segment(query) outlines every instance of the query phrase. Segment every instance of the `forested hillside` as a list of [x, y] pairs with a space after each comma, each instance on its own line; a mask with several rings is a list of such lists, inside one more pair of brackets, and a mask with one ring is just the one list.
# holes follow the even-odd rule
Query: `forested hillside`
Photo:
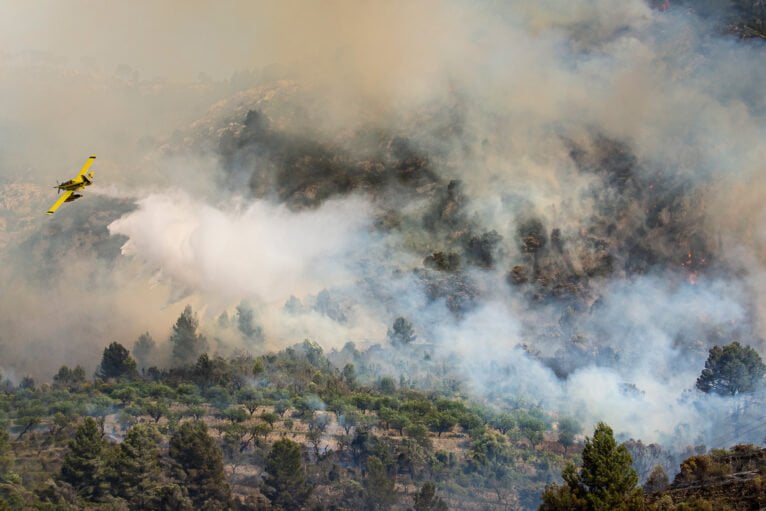
[[[141, 335], [130, 351], [117, 341], [105, 347], [96, 375], [88, 375], [83, 368], [62, 366], [49, 383], [38, 384], [28, 376], [16, 386], [6, 381], [2, 396], [2, 498], [9, 509], [348, 509], [485, 510], [536, 509], [543, 494], [543, 509], [592, 509], [577, 499], [586, 498], [598, 484], [618, 485], [606, 509], [614, 509], [624, 496], [629, 509], [677, 509], [672, 505], [703, 498], [743, 509], [762, 498], [763, 450], [738, 446], [731, 454], [697, 445], [676, 453], [631, 440], [618, 447], [610, 428], [601, 425], [591, 441], [580, 422], [524, 401], [479, 399], [466, 393], [441, 360], [431, 358], [426, 347], [407, 335], [406, 320], [396, 321], [389, 334], [395, 343], [389, 348], [374, 347], [361, 352], [351, 345], [327, 355], [319, 345], [308, 340], [282, 351], [255, 356], [243, 353], [227, 358], [208, 355], [194, 312], [188, 307], [172, 327], [172, 368], [146, 367], [157, 346], [149, 334]], [[765, 368], [756, 353], [735, 343], [712, 351], [697, 383], [700, 392], [738, 392], [747, 406], [763, 406], [763, 400], [752, 393], [761, 386]], [[428, 378], [420, 381], [380, 370], [380, 360], [407, 371], [406, 359], [414, 359]], [[601, 481], [577, 483], [571, 476], [574, 465], [599, 463], [613, 455], [616, 463], [580, 475]], [[569, 490], [554, 490], [562, 472]], [[607, 454], [594, 455], [592, 449], [606, 449]], [[678, 473], [670, 486], [667, 479], [680, 469]], [[638, 483], [646, 485], [645, 499]]]

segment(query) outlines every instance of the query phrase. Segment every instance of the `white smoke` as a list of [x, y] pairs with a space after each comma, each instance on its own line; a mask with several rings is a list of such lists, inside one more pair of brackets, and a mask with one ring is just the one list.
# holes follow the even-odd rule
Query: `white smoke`
[[[626, 433], [646, 441], [670, 441], [679, 424], [687, 424], [688, 431], [681, 441], [691, 443], [700, 438], [709, 439], [716, 432], [713, 425], [735, 406], [735, 400], [697, 394], [693, 400], [684, 398], [693, 388], [707, 355], [705, 332], [697, 331], [700, 324], [727, 327], [744, 319], [744, 309], [738, 300], [743, 296], [735, 282], [714, 281], [696, 284], [665, 282], [658, 277], [648, 276], [629, 281], [616, 281], [606, 289], [602, 309], [591, 317], [590, 332], [599, 331], [605, 345], [616, 350], [617, 358], [609, 363], [595, 361], [581, 365], [565, 379], [558, 378], [551, 369], [521, 348], [522, 343], [531, 348], [547, 349], [544, 340], [530, 337], [523, 322], [537, 321], [542, 324], [530, 332], [539, 335], [545, 331], [547, 322], [551, 331], [558, 316], [553, 310], [538, 311], [521, 308], [510, 297], [485, 303], [457, 324], [439, 320], [433, 335], [445, 351], [457, 353], [464, 376], [471, 389], [478, 394], [512, 402], [520, 400], [539, 404], [545, 408], [576, 416], [587, 425], [606, 420], [618, 433]], [[691, 346], [678, 341], [691, 333], [701, 335]], [[554, 345], [560, 347], [573, 344], [576, 340], [563, 337], [556, 340]], [[636, 385], [632, 390], [625, 385]]]
[[365, 201], [354, 198], [327, 202], [315, 211], [291, 212], [285, 207], [261, 201], [231, 206], [213, 206], [194, 200], [182, 192], [154, 194], [138, 201], [138, 209], [113, 222], [109, 227], [110, 233], [124, 235], [129, 239], [122, 248], [123, 255], [136, 257], [181, 285], [213, 298], [234, 300], [250, 295], [264, 302], [283, 302], [292, 294], [315, 293], [330, 285], [340, 285], [352, 278], [351, 259], [360, 246], [364, 246], [370, 222], [369, 208]]

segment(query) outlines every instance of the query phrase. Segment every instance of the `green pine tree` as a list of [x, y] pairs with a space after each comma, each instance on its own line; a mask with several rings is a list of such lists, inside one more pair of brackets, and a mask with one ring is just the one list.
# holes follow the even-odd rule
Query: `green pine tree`
[[736, 341], [723, 347], [715, 346], [709, 350], [709, 356], [705, 364], [705, 368], [697, 380], [696, 384], [697, 388], [704, 392], [728, 396], [732, 396], [742, 393], [753, 392], [763, 381], [766, 372], [766, 368], [759, 354], [752, 347], [744, 346]]
[[213, 438], [208, 435], [206, 425], [200, 421], [184, 422], [172, 437], [169, 446], [169, 455], [177, 465], [177, 474], [180, 481], [186, 488], [195, 507], [199, 509], [231, 509], [231, 492], [225, 477], [222, 452]]
[[184, 365], [193, 364], [201, 354], [205, 352], [207, 348], [207, 342], [204, 336], [198, 334], [197, 330], [199, 325], [196, 316], [192, 311], [191, 307], [187, 305], [173, 327], [173, 331], [170, 338], [173, 358], [178, 365]]
[[283, 438], [275, 442], [267, 458], [265, 470], [266, 474], [264, 478], [264, 493], [269, 499], [275, 509], [287, 511], [300, 508], [308, 499], [311, 490], [310, 486], [306, 483], [304, 470], [302, 462], [302, 452], [300, 444], [285, 438]]
[[551, 485], [545, 489], [540, 511], [637, 511], [643, 509], [643, 495], [638, 483], [638, 476], [632, 465], [632, 459], [626, 447], [615, 442], [612, 429], [604, 423], [598, 423], [592, 439], [586, 439], [582, 457], [582, 466], [578, 469], [573, 465], [567, 466], [563, 473], [564, 485]]
[[13, 452], [11, 448], [9, 433], [4, 429], [0, 429], [0, 481], [5, 481], [10, 474], [14, 464], [14, 459]]
[[389, 475], [384, 465], [378, 457], [374, 456], [370, 456], [367, 461], [367, 475], [365, 479], [364, 484], [367, 494], [367, 509], [371, 511], [386, 510], [390, 508], [396, 501], [395, 486], [395, 479]]
[[148, 509], [146, 501], [150, 490], [161, 483], [162, 477], [159, 443], [161, 438], [159, 432], [152, 426], [139, 424], [130, 429], [124, 440], [119, 446], [110, 466], [109, 477], [112, 483], [112, 494], [124, 498], [130, 502], [131, 509], [139, 510]]
[[149, 489], [143, 498], [142, 504], [141, 511], [193, 511], [195, 508], [185, 491], [177, 484], [173, 483], [159, 484]]
[[448, 507], [444, 500], [436, 495], [436, 489], [434, 484], [430, 482], [426, 482], [415, 496], [414, 501], [414, 511], [448, 511]]
[[149, 333], [150, 332], [146, 332], [140, 335], [138, 339], [135, 343], [132, 350], [134, 356], [139, 366], [143, 369], [149, 366], [152, 355], [156, 348], [156, 343]]
[[412, 324], [408, 320], [403, 317], [397, 317], [394, 322], [391, 329], [388, 330], [387, 335], [392, 345], [399, 346], [412, 344], [417, 338]]
[[128, 350], [118, 342], [114, 342], [104, 349], [102, 360], [97, 373], [97, 376], [104, 379], [109, 379], [130, 378], [136, 376], [137, 372], [136, 367], [136, 362], [131, 356]]
[[107, 447], [103, 439], [100, 427], [93, 418], [88, 417], [77, 429], [73, 440], [69, 442], [68, 449], [61, 470], [61, 478], [72, 485], [80, 495], [90, 500], [94, 500], [101, 496], [108, 485], [105, 476], [105, 462]]

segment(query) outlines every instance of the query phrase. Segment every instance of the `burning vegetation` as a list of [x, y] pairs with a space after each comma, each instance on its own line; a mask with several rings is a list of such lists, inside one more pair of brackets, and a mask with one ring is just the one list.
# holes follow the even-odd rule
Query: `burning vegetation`
[[[354, 40], [333, 48], [326, 69], [273, 67], [218, 83], [199, 78], [207, 108], [214, 91], [227, 91], [208, 113], [163, 141], [141, 140], [152, 151], [139, 166], [141, 189], [119, 183], [41, 227], [8, 198], [0, 202], [1, 285], [12, 292], [0, 294], [0, 509], [208, 510], [613, 510], [674, 511], [763, 508], [764, 443], [764, 311], [763, 112], [763, 37], [766, 5], [762, 0], [573, 2], [526, 2], [415, 6], [418, 40], [411, 52], [397, 43], [410, 37], [373, 4], [374, 24], [358, 23], [372, 37], [385, 26], [383, 41]], [[151, 87], [123, 69], [125, 90], [144, 95]], [[302, 27], [319, 47], [336, 35]], [[0, 198], [29, 191], [15, 182]], [[426, 31], [436, 21], [448, 38]], [[296, 14], [274, 6], [276, 19]], [[384, 71], [367, 69], [379, 57]], [[36, 306], [47, 320], [28, 316]]]

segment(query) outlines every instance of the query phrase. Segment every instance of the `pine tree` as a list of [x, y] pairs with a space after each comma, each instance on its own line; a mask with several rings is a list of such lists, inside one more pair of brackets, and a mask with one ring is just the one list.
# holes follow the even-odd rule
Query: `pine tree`
[[342, 373], [342, 378], [350, 388], [354, 388], [356, 384], [356, 380], [357, 378], [355, 366], [351, 363], [347, 363], [343, 368]]
[[140, 368], [146, 368], [149, 364], [151, 356], [156, 347], [156, 343], [148, 332], [140, 335], [133, 348], [132, 352]]
[[146, 501], [149, 491], [160, 483], [162, 476], [162, 471], [160, 463], [160, 455], [159, 442], [161, 438], [159, 432], [152, 426], [140, 424], [130, 429], [124, 440], [119, 446], [109, 469], [109, 477], [112, 482], [112, 494], [124, 498], [129, 501], [132, 509], [140, 510], [148, 509]]
[[62, 365], [59, 370], [53, 377], [53, 381], [54, 385], [67, 385], [71, 377], [71, 371], [69, 367], [65, 365]]
[[[587, 501], [571, 488], [568, 484], [560, 485], [553, 484], [546, 487], [542, 496], [542, 502], [538, 511], [590, 511], [592, 508], [588, 506]], [[565, 470], [563, 476], [574, 470], [574, 466], [569, 465]]]
[[130, 378], [136, 376], [136, 363], [126, 348], [117, 342], [114, 342], [104, 349], [102, 360], [97, 373], [97, 376], [104, 379], [109, 379]]
[[74, 369], [70, 369], [68, 366], [64, 365], [59, 370], [55, 376], [54, 374], [53, 380], [54, 384], [65, 386], [75, 386], [85, 382], [85, 371], [81, 366], [77, 365]]
[[426, 482], [415, 496], [414, 501], [414, 511], [448, 511], [448, 507], [444, 500], [436, 495], [436, 489], [433, 483], [429, 482]]
[[186, 488], [195, 507], [199, 509], [231, 509], [231, 492], [225, 477], [222, 453], [215, 440], [208, 435], [206, 425], [200, 421], [193, 421], [182, 424], [170, 440], [169, 455], [177, 465], [179, 479]]
[[198, 334], [197, 330], [199, 325], [196, 317], [192, 311], [191, 307], [187, 305], [173, 327], [173, 331], [170, 338], [173, 359], [179, 365], [186, 365], [194, 363], [200, 355], [206, 351], [207, 347], [207, 342], [204, 336]]
[[612, 429], [604, 423], [598, 423], [592, 439], [586, 439], [582, 456], [583, 464], [579, 470], [573, 465], [567, 466], [562, 475], [565, 482], [562, 486], [552, 485], [546, 488], [540, 511], [631, 511], [643, 509], [643, 495], [638, 485], [638, 475], [633, 468], [630, 454], [624, 445], [618, 445], [614, 438]]
[[753, 392], [762, 382], [766, 373], [766, 368], [759, 354], [752, 348], [748, 346], [743, 346], [737, 341], [722, 347], [716, 346], [710, 349], [708, 358], [705, 364], [705, 368], [697, 380], [696, 387], [703, 392], [728, 396], [732, 396], [742, 393]]
[[396, 495], [394, 491], [395, 483], [395, 479], [389, 476], [385, 467], [379, 458], [375, 456], [370, 456], [367, 461], [367, 475], [365, 479], [364, 484], [367, 494], [367, 507], [370, 511], [383, 510], [389, 509], [396, 501]]
[[300, 445], [286, 438], [283, 438], [275, 442], [267, 458], [265, 470], [266, 474], [264, 478], [264, 493], [268, 498], [275, 509], [287, 511], [300, 508], [308, 499], [311, 489], [305, 480], [305, 475], [302, 460], [302, 453]]
[[587, 500], [592, 504], [594, 511], [606, 511], [615, 509], [629, 501], [641, 491], [637, 488], [638, 476], [632, 465], [632, 458], [625, 445], [617, 445], [611, 428], [603, 423], [599, 423], [594, 433], [593, 439], [586, 440], [584, 449], [582, 454], [583, 464], [580, 474], [579, 480], [587, 490]]
[[61, 470], [61, 478], [72, 485], [80, 495], [92, 501], [102, 495], [107, 484], [105, 478], [105, 459], [106, 445], [102, 437], [102, 432], [94, 419], [89, 417], [76, 429], [75, 438], [69, 442], [68, 449]]
[[402, 317], [398, 317], [394, 322], [392, 327], [387, 334], [390, 341], [394, 346], [408, 345], [414, 342], [417, 338], [412, 325], [409, 321]]
[[177, 484], [173, 483], [164, 483], [155, 486], [148, 490], [143, 499], [141, 508], [135, 508], [143, 511], [194, 511], [195, 508], [192, 502], [181, 487]]
[[13, 452], [11, 448], [9, 433], [4, 429], [0, 429], [0, 481], [5, 481], [13, 467], [14, 461]]
[[568, 448], [575, 443], [575, 436], [580, 433], [581, 433], [582, 429], [581, 425], [573, 418], [564, 417], [560, 420], [558, 425], [559, 441], [565, 448], [565, 453]]
[[243, 301], [238, 305], [236, 309], [237, 325], [238, 329], [245, 339], [251, 342], [258, 343], [263, 341], [263, 332], [261, 327], [256, 324], [253, 310], [247, 302]]

